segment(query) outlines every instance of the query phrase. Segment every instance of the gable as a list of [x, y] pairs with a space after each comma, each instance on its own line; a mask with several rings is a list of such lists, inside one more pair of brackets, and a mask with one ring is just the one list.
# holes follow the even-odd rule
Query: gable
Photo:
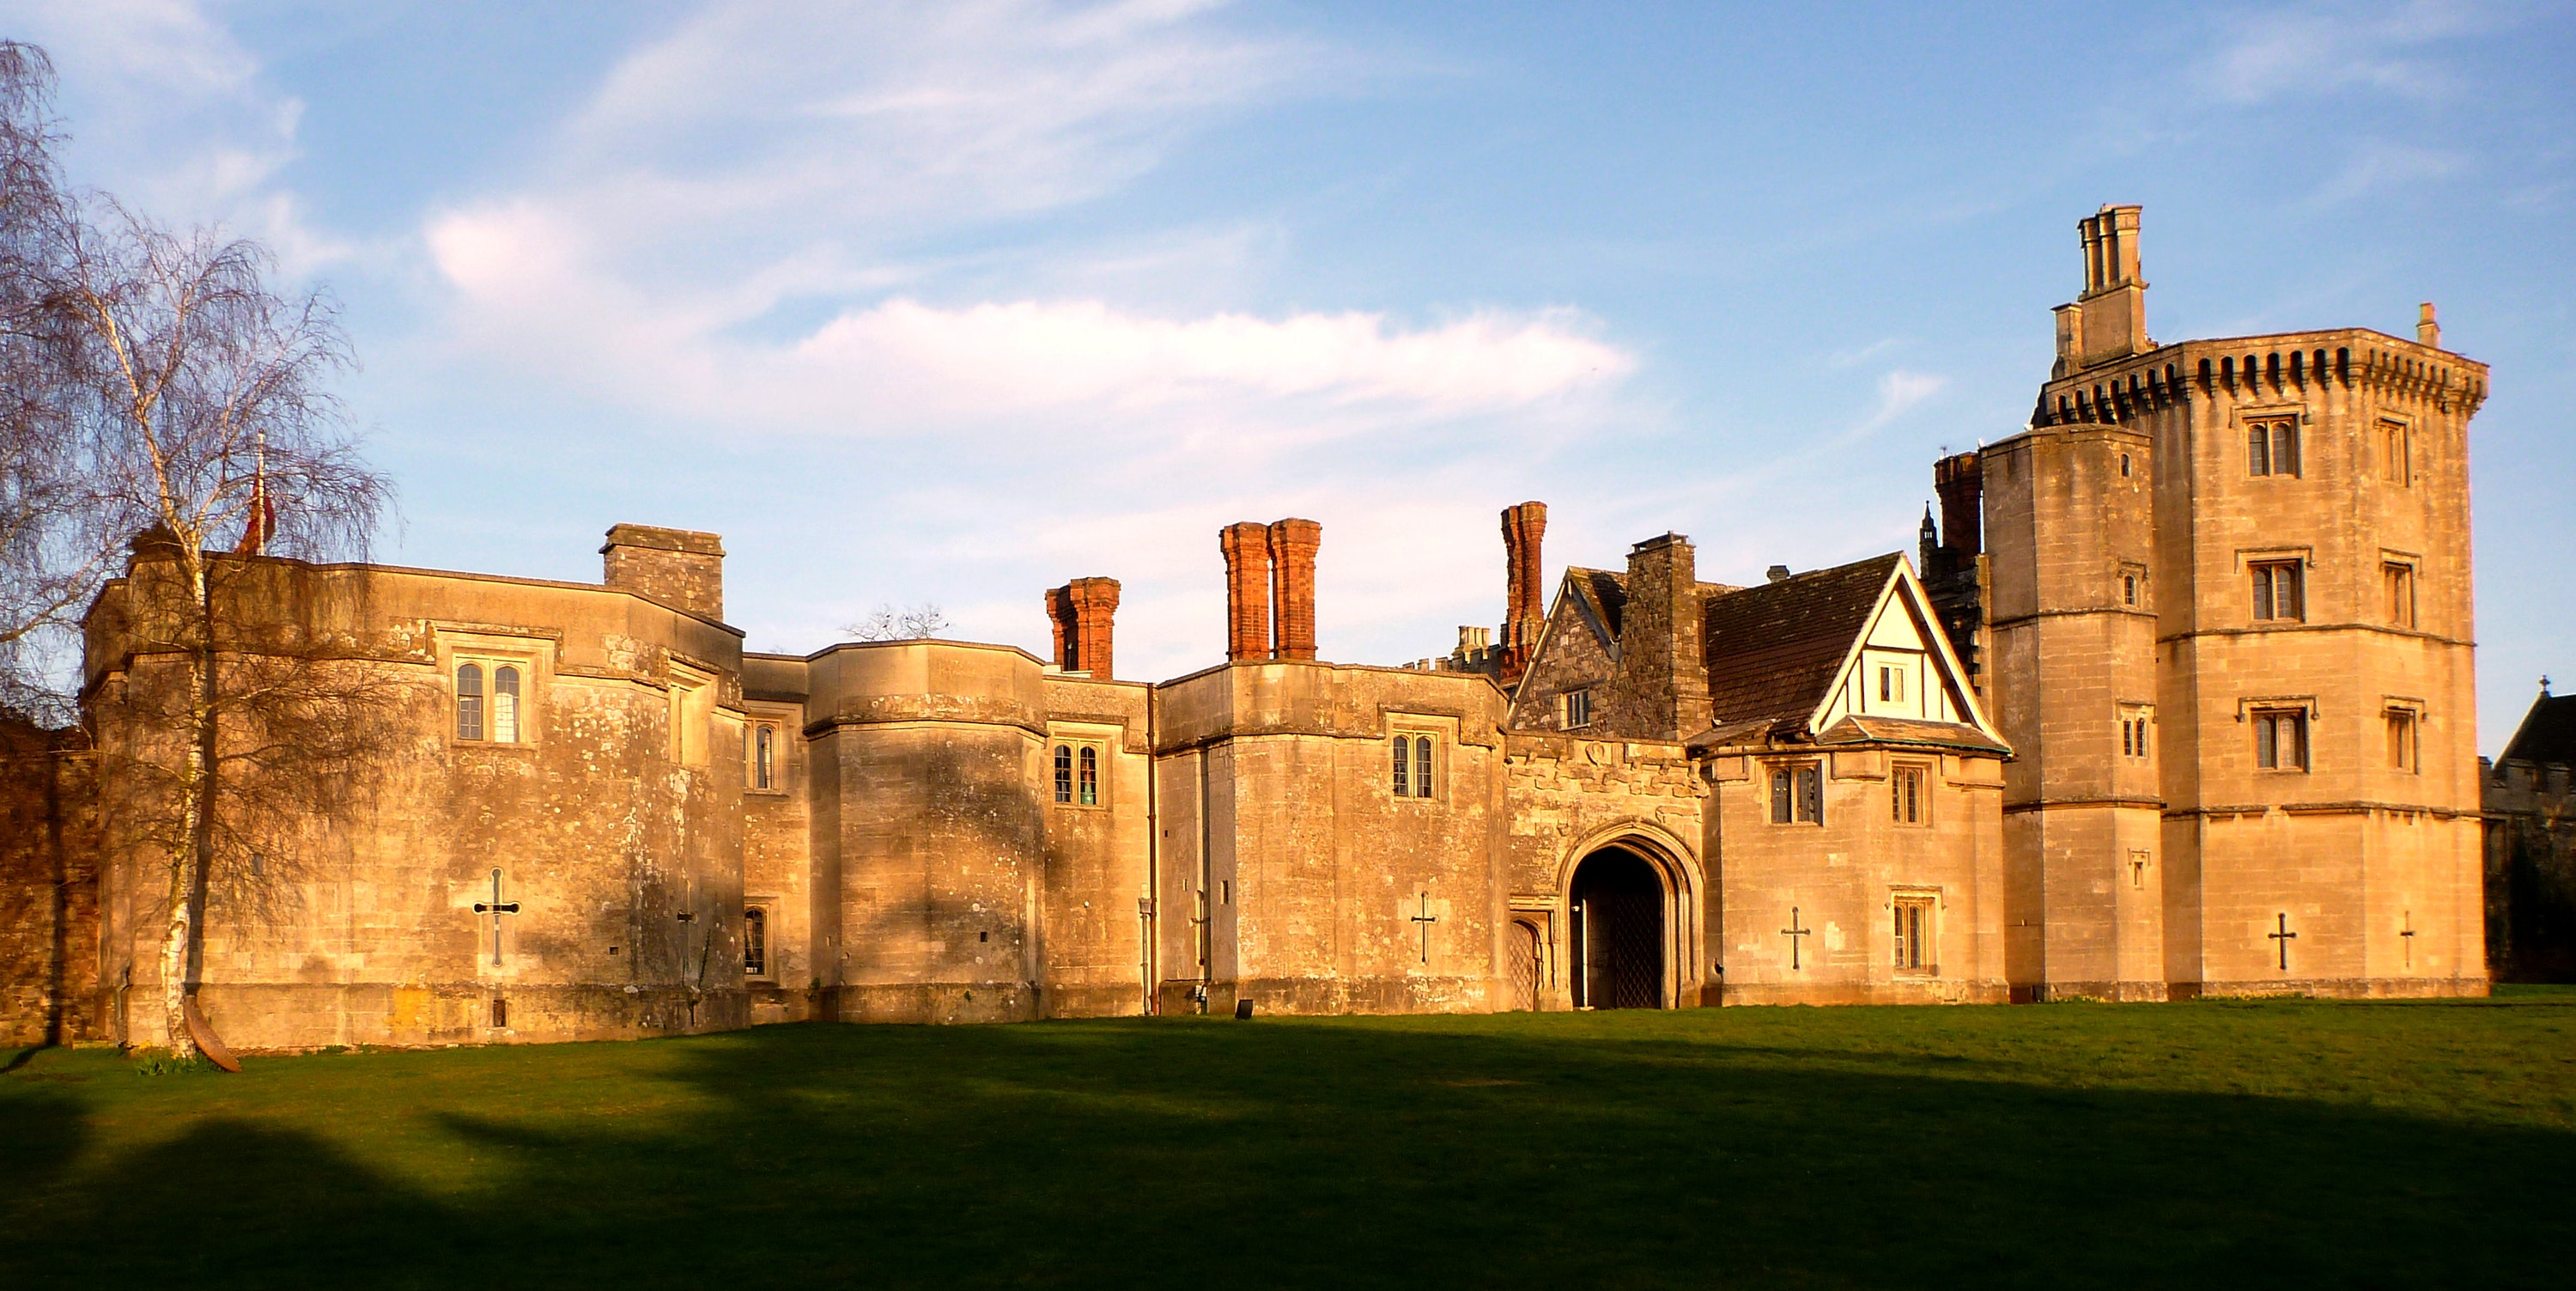
[[1846, 717], [1941, 723], [1970, 727], [1990, 736], [1995, 734], [1962, 678], [1964, 672], [1930, 608], [1928, 596], [1900, 557], [1891, 569], [1883, 589], [1849, 647], [1832, 684], [1811, 719], [1810, 730], [1823, 731]]
[[1705, 599], [1704, 637], [1714, 726], [1725, 730], [1809, 723], [1839, 682], [1902, 557], [1894, 553], [1848, 565], [1796, 575], [1781, 581], [1717, 594]]

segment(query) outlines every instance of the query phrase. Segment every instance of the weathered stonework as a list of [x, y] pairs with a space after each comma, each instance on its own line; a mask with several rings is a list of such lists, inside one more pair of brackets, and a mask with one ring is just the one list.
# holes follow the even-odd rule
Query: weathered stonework
[[[1227, 662], [1156, 685], [1112, 679], [1114, 579], [1078, 578], [1046, 594], [1052, 654], [941, 639], [841, 643], [805, 656], [746, 652], [724, 613], [717, 535], [622, 524], [608, 532], [601, 585], [223, 556], [228, 669], [319, 657], [311, 675], [355, 694], [352, 762], [327, 777], [233, 785], [193, 984], [214, 1026], [239, 1049], [628, 1037], [790, 1021], [965, 1022], [1203, 1010], [1312, 1013], [2168, 997], [2198, 993], [2456, 994], [2486, 989], [2468, 569], [2466, 422], [2485, 392], [2484, 368], [2441, 350], [2429, 317], [2413, 343], [2358, 329], [2158, 346], [2146, 337], [2134, 208], [2085, 220], [2086, 290], [2058, 313], [2060, 357], [2027, 431], [1936, 465], [1942, 520], [1922, 524], [1923, 581], [1898, 552], [1740, 588], [1698, 581], [1691, 542], [1671, 532], [1633, 545], [1621, 570], [1567, 568], [1542, 606], [1544, 506], [1506, 509], [1503, 640], [1469, 627], [1449, 659], [1398, 670], [1315, 659], [1314, 521], [1226, 527]], [[145, 549], [88, 616], [87, 747], [32, 735], [0, 751], [0, 1019], [6, 1036], [158, 1043], [165, 811], [186, 657], [169, 649], [177, 553]], [[2485, 879], [2565, 870], [2565, 776], [2507, 761], [2487, 788]], [[2247, 578], [2254, 562], [2300, 570], [2300, 612], [2254, 618]], [[2297, 765], [2257, 767], [2251, 721], [2261, 713], [2302, 719]], [[2294, 466], [2249, 470], [2252, 426], [2296, 428]], [[278, 734], [237, 722], [226, 749]]]

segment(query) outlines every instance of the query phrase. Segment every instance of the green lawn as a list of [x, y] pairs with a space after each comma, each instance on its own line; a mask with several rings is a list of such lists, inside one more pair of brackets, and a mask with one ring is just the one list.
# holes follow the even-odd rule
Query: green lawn
[[38, 1052], [0, 1079], [0, 1286], [542, 1284], [599, 1291], [655, 1286], [1257, 1285], [2120, 1286], [2568, 1286], [2576, 1272], [2576, 989], [2512, 988], [2492, 1001], [1743, 1010], [1403, 1019], [1164, 1019], [949, 1028], [795, 1026], [673, 1041], [248, 1059], [243, 1075], [144, 1076], [112, 1052]]

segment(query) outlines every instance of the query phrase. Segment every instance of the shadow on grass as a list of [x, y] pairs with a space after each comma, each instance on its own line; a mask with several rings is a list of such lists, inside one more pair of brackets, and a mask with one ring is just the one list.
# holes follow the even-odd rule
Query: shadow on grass
[[994, 1028], [782, 1027], [654, 1045], [640, 1084], [681, 1083], [679, 1110], [625, 1118], [566, 1112], [548, 1102], [543, 1052], [407, 1110], [444, 1126], [443, 1148], [475, 1161], [473, 1186], [431, 1196], [316, 1136], [238, 1120], [197, 1120], [171, 1140], [63, 1178], [82, 1146], [79, 1104], [50, 1092], [0, 1102], [0, 1164], [14, 1180], [59, 1180], [0, 1202], [0, 1285], [180, 1279], [194, 1285], [565, 1285], [569, 1286], [1354, 1285], [2137, 1286], [2250, 1281], [2292, 1285], [2563, 1285], [2571, 1228], [2563, 1178], [2576, 1134], [2456, 1124], [2290, 1100], [2001, 1085], [1950, 1065], [1906, 1074], [1801, 1068], [1672, 1040], [1149, 1022]]

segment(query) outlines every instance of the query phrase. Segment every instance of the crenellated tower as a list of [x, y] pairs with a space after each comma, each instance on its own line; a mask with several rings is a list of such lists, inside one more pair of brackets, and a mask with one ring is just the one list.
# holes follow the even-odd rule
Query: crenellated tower
[[2474, 715], [2467, 425], [2488, 389], [2486, 367], [2443, 349], [2430, 304], [2412, 340], [2356, 328], [2156, 345], [2145, 336], [2136, 207], [2108, 207], [2080, 224], [2086, 291], [2057, 312], [2058, 359], [2026, 433], [1983, 450], [1984, 516], [1993, 577], [1987, 607], [1998, 718], [2019, 755], [2006, 790], [2015, 980], [2050, 993], [2225, 993], [2436, 994], [2484, 991]]

